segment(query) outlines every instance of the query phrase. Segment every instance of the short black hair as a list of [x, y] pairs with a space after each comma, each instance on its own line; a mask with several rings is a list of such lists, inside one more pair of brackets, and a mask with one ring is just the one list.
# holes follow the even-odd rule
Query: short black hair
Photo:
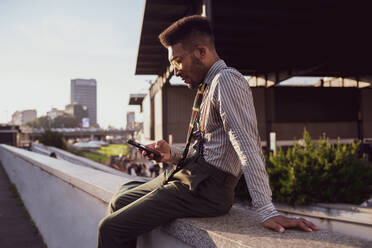
[[192, 16], [188, 16], [178, 20], [172, 24], [159, 35], [159, 39], [162, 45], [167, 48], [180, 42], [185, 48], [190, 48], [196, 45], [201, 44], [212, 46], [214, 49], [214, 37], [212, 28], [210, 23], [208, 19], [199, 15], [194, 15]]

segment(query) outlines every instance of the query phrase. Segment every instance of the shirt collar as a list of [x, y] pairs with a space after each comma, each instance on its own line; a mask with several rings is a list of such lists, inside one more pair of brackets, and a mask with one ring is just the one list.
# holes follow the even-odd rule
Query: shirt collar
[[228, 67], [222, 59], [220, 59], [214, 63], [210, 68], [208, 71], [204, 80], [204, 83], [208, 85], [212, 82], [215, 76], [222, 70]]

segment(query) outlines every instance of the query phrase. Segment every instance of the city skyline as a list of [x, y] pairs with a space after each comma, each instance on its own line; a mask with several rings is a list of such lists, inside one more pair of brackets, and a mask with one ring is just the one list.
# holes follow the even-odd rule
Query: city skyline
[[147, 93], [149, 85], [149, 80], [154, 80], [157, 76], [134, 76], [136, 59], [144, 5], [144, 1], [121, 1], [117, 0], [105, 1], [54, 1], [39, 0], [31, 2], [27, 1], [14, 1], [6, 0], [0, 2], [2, 13], [0, 17], [0, 75], [0, 123], [10, 122], [13, 112], [36, 108], [38, 116], [43, 116], [52, 108], [63, 109], [70, 101], [70, 80], [76, 78], [95, 78], [99, 83], [97, 87], [97, 122], [102, 127], [112, 126], [117, 127], [126, 127], [126, 112], [131, 111], [138, 111], [138, 107], [128, 105], [129, 94], [138, 93]]

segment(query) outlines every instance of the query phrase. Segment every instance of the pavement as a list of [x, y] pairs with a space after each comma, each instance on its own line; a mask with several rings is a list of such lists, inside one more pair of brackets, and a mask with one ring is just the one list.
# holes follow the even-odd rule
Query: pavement
[[44, 243], [37, 229], [34, 225], [18, 194], [14, 185], [10, 181], [2, 165], [0, 163], [0, 248], [43, 248], [47, 247]]

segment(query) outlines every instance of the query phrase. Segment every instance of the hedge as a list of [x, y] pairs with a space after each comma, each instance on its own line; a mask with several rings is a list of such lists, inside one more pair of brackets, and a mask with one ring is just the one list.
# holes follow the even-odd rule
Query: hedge
[[[285, 203], [293, 205], [303, 205], [321, 202], [324, 203], [342, 203], [359, 204], [366, 200], [372, 196], [372, 165], [367, 163], [364, 157], [358, 156], [360, 142], [348, 144], [340, 144], [340, 140], [335, 144], [331, 144], [325, 134], [320, 139], [316, 144], [312, 139], [306, 129], [303, 134], [303, 141], [294, 141], [294, 146], [289, 148], [285, 151], [281, 148], [274, 156], [271, 152], [267, 160], [267, 171], [269, 175], [270, 184], [273, 194], [273, 201]], [[237, 197], [244, 199], [249, 198], [244, 181], [241, 179], [236, 190]]]

